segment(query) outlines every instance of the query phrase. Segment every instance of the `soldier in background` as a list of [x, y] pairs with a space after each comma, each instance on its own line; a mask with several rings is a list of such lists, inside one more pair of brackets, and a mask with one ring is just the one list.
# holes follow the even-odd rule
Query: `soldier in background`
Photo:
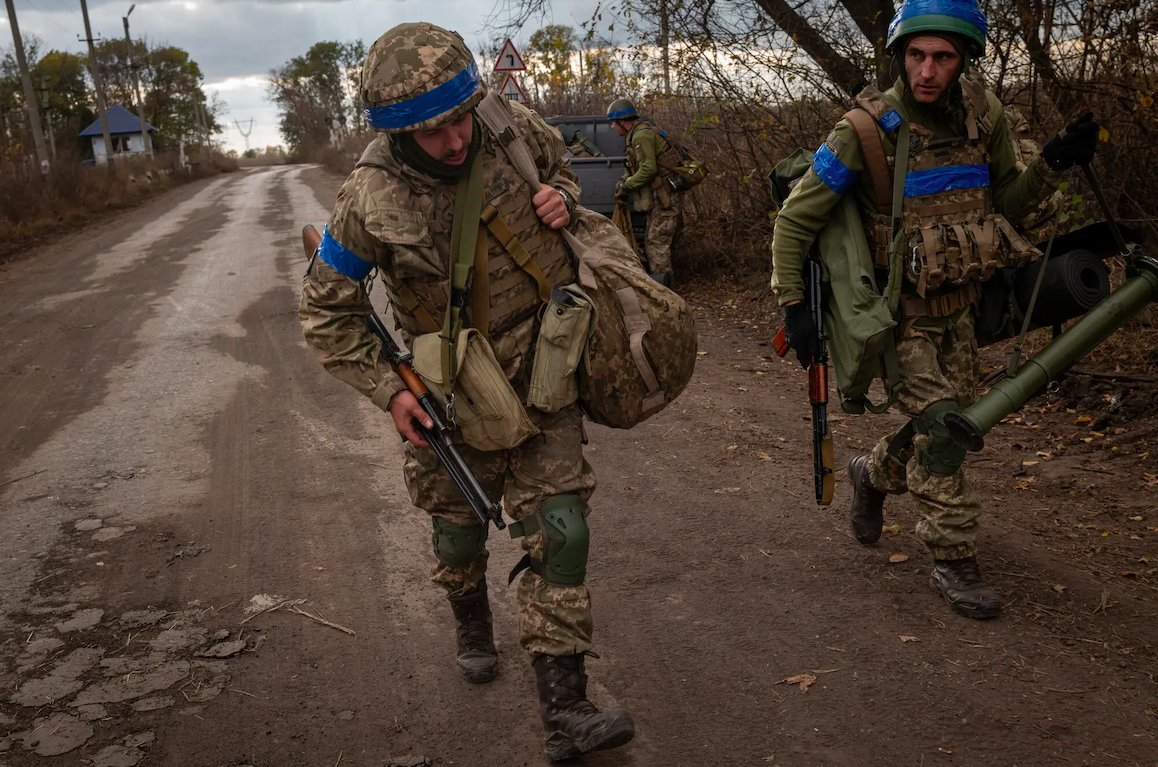
[[671, 248], [678, 226], [680, 214], [679, 198], [683, 195], [671, 188], [661, 170], [664, 155], [672, 149], [663, 131], [657, 128], [646, 118], [640, 116], [633, 102], [625, 98], [618, 98], [609, 105], [607, 117], [611, 120], [616, 133], [626, 139], [627, 169], [616, 190], [616, 200], [631, 200], [634, 210], [648, 212], [644, 249], [649, 271], [655, 280], [670, 288], [673, 283]]
[[[885, 436], [868, 455], [855, 456], [847, 466], [854, 495], [850, 511], [853, 533], [862, 544], [874, 544], [882, 533], [885, 496], [909, 492], [923, 515], [915, 530], [935, 558], [930, 582], [955, 612], [973, 618], [996, 618], [1003, 603], [983, 578], [976, 558], [981, 503], [962, 468], [966, 451], [952, 442], [944, 416], [974, 401], [979, 366], [974, 325], [981, 284], [992, 275], [992, 268], [1025, 262], [1042, 255], [1012, 227], [1032, 213], [1058, 187], [1062, 171], [1093, 158], [1099, 129], [1089, 112], [1047, 143], [1039, 156], [1018, 167], [1008, 114], [996, 96], [986, 89], [973, 63], [984, 53], [987, 20], [975, 0], [943, 0], [938, 4], [907, 0], [891, 21], [885, 48], [899, 65], [900, 77], [885, 94], [870, 86], [856, 97], [859, 113], [841, 120], [815, 154], [811, 166], [778, 213], [773, 240], [773, 285], [784, 312], [787, 338], [803, 360], [818, 350], [818, 332], [804, 298], [803, 261], [842, 196], [852, 194], [860, 207], [880, 289], [889, 278], [892, 263], [904, 267], [895, 338], [895, 361], [901, 384], [893, 402], [911, 421], [897, 433]], [[898, 241], [894, 241], [894, 218], [880, 212], [884, 202], [874, 183], [885, 157], [896, 157], [898, 144], [908, 150], [908, 162], [890, 186], [900, 200]], [[852, 120], [867, 123], [863, 135]]]
[[[418, 366], [418, 340], [440, 344], [444, 316], [456, 301], [468, 326], [480, 330], [500, 369], [487, 371], [507, 378], [520, 403], [526, 401], [540, 327], [541, 292], [576, 281], [576, 262], [556, 230], [598, 215], [575, 205], [581, 189], [565, 161], [562, 137], [522, 104], [501, 100], [535, 160], [542, 187], [533, 195], [499, 143], [473, 111], [486, 95], [473, 55], [458, 34], [424, 23], [394, 26], [371, 46], [361, 76], [361, 96], [369, 123], [382, 133], [370, 144], [341, 189], [321, 245], [305, 276], [299, 312], [307, 341], [324, 367], [392, 416], [395, 428], [406, 439], [404, 478], [413, 503], [432, 515], [433, 581], [445, 590], [458, 625], [456, 663], [467, 682], [484, 683], [495, 678], [498, 662], [486, 581], [488, 533], [414, 427], [413, 418], [429, 426], [429, 418], [395, 372], [378, 357], [378, 344], [362, 320], [372, 311], [366, 283], [376, 268], [383, 279], [397, 325]], [[522, 570], [517, 595], [521, 646], [530, 654], [536, 676], [548, 759], [557, 760], [627, 744], [635, 734], [632, 718], [625, 710], [600, 711], [586, 697], [585, 657], [592, 647], [591, 597], [585, 582], [589, 535], [586, 517], [597, 479], [583, 455], [582, 413], [575, 401], [549, 413], [527, 406], [531, 435], [509, 449], [485, 450], [463, 443], [460, 451], [490, 498], [501, 497], [513, 537], [520, 536], [527, 555], [511, 577]], [[470, 249], [486, 270], [471, 269], [469, 283], [457, 283], [461, 254], [452, 252], [452, 234], [473, 226], [485, 248]], [[471, 184], [459, 180], [482, 178], [483, 221], [455, 221], [457, 197], [469, 200]], [[505, 227], [502, 241], [489, 233], [497, 219]], [[530, 259], [514, 259], [514, 247]]]

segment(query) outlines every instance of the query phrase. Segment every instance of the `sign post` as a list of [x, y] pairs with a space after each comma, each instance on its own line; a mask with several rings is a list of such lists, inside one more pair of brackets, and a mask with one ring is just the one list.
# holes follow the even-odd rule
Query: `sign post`
[[526, 65], [510, 39], [507, 39], [499, 53], [493, 71], [497, 73], [503, 72], [507, 73], [499, 92], [505, 99], [517, 101], [523, 104], [527, 103], [526, 95], [517, 80], [514, 73], [526, 70]]

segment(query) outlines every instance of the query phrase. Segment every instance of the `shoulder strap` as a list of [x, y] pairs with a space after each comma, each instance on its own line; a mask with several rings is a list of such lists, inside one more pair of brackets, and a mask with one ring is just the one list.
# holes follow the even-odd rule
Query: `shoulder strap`
[[848, 120], [856, 132], [861, 148], [865, 166], [873, 186], [879, 212], [883, 215], [892, 217], [892, 182], [883, 145], [876, 122], [864, 108], [857, 107], [845, 113], [844, 119]]
[[483, 123], [491, 132], [508, 156], [515, 168], [528, 184], [533, 192], [537, 192], [541, 184], [533, 157], [514, 124], [507, 109], [498, 95], [491, 90], [475, 108], [475, 112]]
[[475, 260], [483, 193], [483, 173], [481, 155], [476, 155], [468, 173], [459, 179], [456, 190], [455, 213], [451, 237], [450, 294], [441, 335], [441, 350], [442, 380], [447, 387], [447, 391], [452, 391], [456, 374], [457, 340], [462, 327], [462, 312], [466, 302], [466, 289]]

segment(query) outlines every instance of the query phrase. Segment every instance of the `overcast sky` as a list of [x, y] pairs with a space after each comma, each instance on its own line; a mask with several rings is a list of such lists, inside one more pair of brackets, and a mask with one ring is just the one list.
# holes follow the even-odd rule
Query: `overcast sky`
[[[171, 44], [187, 50], [203, 71], [207, 90], [215, 90], [230, 108], [220, 121], [232, 129], [217, 137], [229, 147], [244, 150], [244, 140], [232, 121], [255, 121], [249, 144], [260, 147], [282, 143], [278, 133], [276, 108], [266, 100], [265, 73], [322, 40], [350, 41], [361, 39], [368, 45], [390, 27], [402, 22], [427, 21], [459, 31], [478, 54], [482, 41], [493, 36], [484, 29], [484, 22], [494, 9], [496, 0], [314, 0], [306, 2], [287, 0], [138, 0], [129, 21], [133, 38], [145, 37], [153, 44]], [[86, 53], [85, 43], [78, 41], [84, 30], [79, 0], [14, 0], [21, 33], [41, 37], [47, 48]], [[94, 37], [123, 37], [122, 17], [132, 3], [128, 0], [87, 0]], [[597, 0], [553, 0], [547, 22], [574, 25], [590, 17]], [[6, 14], [0, 12], [0, 48], [11, 48], [11, 33]], [[524, 38], [541, 25], [537, 20], [527, 25]]]

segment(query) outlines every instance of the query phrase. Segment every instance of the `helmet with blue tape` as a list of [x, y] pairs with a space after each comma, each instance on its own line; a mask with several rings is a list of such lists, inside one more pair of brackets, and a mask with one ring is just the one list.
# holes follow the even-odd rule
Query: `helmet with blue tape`
[[918, 34], [950, 33], [962, 36], [970, 45], [972, 57], [984, 55], [988, 23], [976, 0], [906, 0], [900, 7], [889, 24], [886, 49], [895, 54], [895, 46], [905, 38]]
[[481, 101], [486, 91], [472, 53], [458, 33], [424, 22], [398, 25], [386, 32], [371, 46], [361, 73], [360, 93], [366, 118], [372, 127], [387, 133], [401, 133], [430, 128], [458, 119]]
[[630, 99], [624, 98], [617, 98], [608, 106], [607, 113], [607, 117], [612, 120], [618, 120], [622, 119], [633, 120], [638, 118], [638, 112], [636, 106]]

